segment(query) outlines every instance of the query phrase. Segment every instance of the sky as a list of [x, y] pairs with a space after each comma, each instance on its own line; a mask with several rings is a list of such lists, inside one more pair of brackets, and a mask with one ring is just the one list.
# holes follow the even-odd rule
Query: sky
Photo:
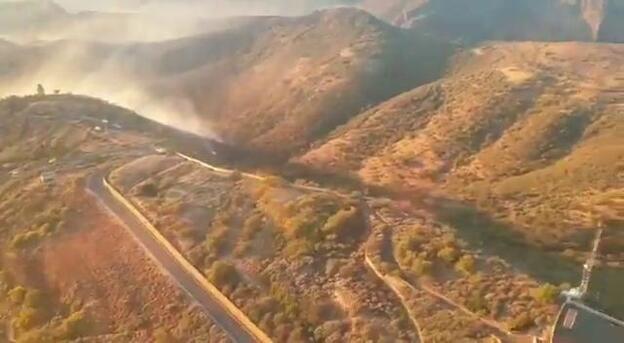
[[[140, 12], [144, 11], [157, 12], [165, 12], [174, 8], [178, 11], [186, 10], [191, 14], [203, 13], [206, 17], [218, 16], [256, 14], [295, 15], [311, 11], [317, 8], [335, 4], [356, 2], [358, 0], [53, 0], [69, 11], [97, 11], [120, 12]], [[15, 0], [0, 0], [0, 2], [11, 2]], [[33, 0], [16, 0], [18, 1], [31, 1]], [[49, 1], [47, 0], [34, 0], [38, 1]]]

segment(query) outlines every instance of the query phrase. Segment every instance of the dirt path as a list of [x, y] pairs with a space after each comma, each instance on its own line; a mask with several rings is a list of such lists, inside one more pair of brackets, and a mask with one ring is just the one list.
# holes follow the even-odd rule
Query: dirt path
[[383, 275], [379, 269], [369, 257], [368, 252], [365, 255], [365, 262], [368, 268], [390, 289], [399, 299], [404, 309], [407, 313], [410, 320], [416, 329], [417, 330], [419, 342], [424, 343], [422, 332], [422, 330], [418, 322], [410, 308], [407, 297], [399, 290], [398, 280], [396, 280], [390, 276]]
[[[494, 320], [483, 317], [471, 311], [466, 307], [441, 293], [429, 286], [421, 283], [417, 286], [421, 290], [436, 298], [449, 306], [453, 307], [470, 316], [477, 319], [485, 325], [497, 331], [501, 336], [505, 336], [511, 342], [532, 342], [532, 336], [515, 334], [510, 331], [502, 324]], [[373, 211], [371, 214], [377, 219], [390, 227], [391, 223], [379, 213]], [[402, 284], [416, 292], [419, 290], [409, 282], [399, 278]]]
[[[382, 274], [378, 268], [370, 258], [367, 250], [365, 250], [365, 263], [373, 272], [400, 300], [403, 306], [407, 312], [411, 321], [417, 330], [420, 341], [422, 342], [422, 334], [420, 326], [413, 314], [407, 302], [407, 298], [400, 292], [400, 287], [408, 287], [415, 291], [418, 291], [413, 285], [401, 278], [396, 278]], [[503, 336], [507, 336], [512, 342], [530, 341], [530, 336], [516, 335], [507, 330], [503, 325], [493, 320], [488, 319], [478, 315], [470, 310], [426, 285], [418, 285], [422, 290], [441, 301], [477, 319]], [[187, 160], [195, 163], [203, 167], [218, 173], [233, 174], [233, 170], [224, 169], [178, 153], [177, 155]], [[310, 191], [328, 193], [343, 197], [347, 195], [334, 190], [316, 187], [293, 185], [294, 188]], [[370, 217], [373, 216], [388, 225], [391, 225], [383, 216], [373, 211], [366, 205], [364, 205], [369, 229], [369, 235], [373, 234], [370, 222]], [[262, 181], [266, 179], [265, 177], [246, 173], [242, 176]]]

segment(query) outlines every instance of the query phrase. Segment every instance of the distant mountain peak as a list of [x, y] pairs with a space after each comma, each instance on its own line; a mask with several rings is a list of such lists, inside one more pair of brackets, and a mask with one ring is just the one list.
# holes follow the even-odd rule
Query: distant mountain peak
[[8, 11], [17, 12], [23, 15], [29, 14], [32, 15], [60, 15], [67, 14], [67, 11], [59, 4], [52, 0], [26, 0], [24, 1], [12, 1], [0, 3], [0, 8], [3, 11]]

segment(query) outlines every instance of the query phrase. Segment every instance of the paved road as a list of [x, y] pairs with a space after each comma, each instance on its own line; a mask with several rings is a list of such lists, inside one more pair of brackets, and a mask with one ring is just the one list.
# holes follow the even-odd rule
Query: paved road
[[624, 342], [624, 327], [621, 322], [601, 314], [582, 305], [571, 302], [567, 302], [563, 306], [554, 328], [552, 343], [620, 343]]
[[89, 177], [87, 181], [87, 188], [99, 201], [105, 207], [121, 221], [132, 235], [169, 276], [196, 301], [201, 305], [214, 322], [226, 332], [232, 340], [239, 343], [256, 342], [253, 336], [225, 309], [219, 303], [210, 293], [206, 292], [199, 282], [167, 251], [150, 232], [139, 219], [134, 216], [130, 211], [116, 200], [105, 188], [103, 180], [105, 174], [101, 172]]

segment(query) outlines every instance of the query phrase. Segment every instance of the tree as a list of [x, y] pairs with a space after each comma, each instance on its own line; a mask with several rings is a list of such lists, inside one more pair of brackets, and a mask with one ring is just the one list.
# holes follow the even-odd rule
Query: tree
[[470, 274], [474, 273], [475, 269], [475, 258], [469, 255], [465, 255], [460, 258], [460, 259], [455, 265], [456, 270], [465, 274]]
[[466, 304], [468, 308], [472, 311], [477, 313], [481, 312], [486, 314], [489, 312], [489, 308], [487, 302], [481, 293], [477, 291], [476, 291], [471, 294], [467, 300]]
[[341, 237], [343, 233], [349, 230], [353, 225], [356, 221], [358, 214], [357, 207], [351, 207], [347, 209], [342, 209], [337, 212], [329, 218], [321, 229], [326, 235], [335, 234], [339, 237]]
[[437, 252], [437, 257], [450, 264], [456, 262], [458, 257], [458, 253], [456, 249], [452, 247], [446, 247]]
[[26, 290], [23, 286], [18, 286], [14, 288], [8, 293], [9, 298], [13, 304], [21, 304], [24, 300], [24, 298], [26, 294]]
[[19, 315], [16, 319], [16, 323], [21, 329], [28, 330], [38, 325], [42, 322], [44, 317], [43, 312], [39, 309], [38, 309], [25, 306], [20, 310]]
[[422, 276], [430, 274], [432, 270], [433, 265], [432, 262], [422, 258], [416, 258], [413, 262], [412, 267], [412, 271], [419, 276]]
[[37, 87], [37, 95], [42, 96], [46, 95], [45, 94], [45, 90], [42, 84], [38, 84]]
[[208, 274], [210, 281], [214, 283], [219, 288], [226, 286], [226, 285], [235, 286], [238, 284], [239, 278], [238, 272], [235, 267], [227, 263], [220, 261], [218, 261], [213, 264]]
[[72, 313], [64, 320], [58, 328], [55, 336], [59, 339], [69, 340], [77, 338], [87, 333], [89, 328], [89, 322], [84, 310], [80, 310]]
[[31, 289], [27, 291], [27, 292], [24, 299], [24, 305], [30, 307], [36, 308], [40, 308], [44, 306], [44, 297], [41, 291], [35, 289]]
[[558, 297], [560, 293], [560, 289], [553, 285], [547, 283], [537, 288], [532, 290], [531, 294], [537, 301], [548, 304], [554, 303]]

